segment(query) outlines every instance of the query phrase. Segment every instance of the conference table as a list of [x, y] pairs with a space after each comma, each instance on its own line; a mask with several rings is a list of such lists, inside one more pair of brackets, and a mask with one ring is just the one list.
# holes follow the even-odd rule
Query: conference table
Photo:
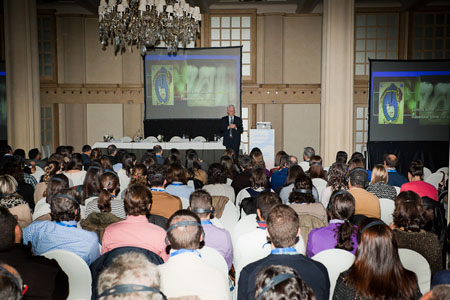
[[[168, 150], [175, 148], [179, 150], [181, 155], [182, 161], [184, 161], [185, 151], [189, 149], [193, 149], [197, 151], [199, 158], [208, 163], [219, 162], [220, 158], [223, 154], [225, 149], [221, 141], [217, 142], [200, 142], [192, 141], [170, 142], [132, 142], [112, 141], [110, 142], [97, 142], [91, 147], [94, 148], [105, 149], [110, 145], [115, 145], [117, 148], [126, 150], [129, 152], [136, 154], [138, 161], [146, 150], [152, 150], [155, 145], [160, 145], [164, 151], [164, 156], [167, 158]], [[247, 153], [246, 145], [242, 143], [240, 148], [242, 153]]]

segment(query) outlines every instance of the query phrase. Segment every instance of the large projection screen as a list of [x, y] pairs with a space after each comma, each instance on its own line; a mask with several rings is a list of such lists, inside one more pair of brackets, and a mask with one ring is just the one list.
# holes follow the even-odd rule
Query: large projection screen
[[369, 112], [369, 141], [374, 142], [388, 141], [392, 142], [403, 141], [448, 141], [450, 136], [450, 60], [428, 61], [403, 61], [381, 60], [371, 60]]
[[145, 120], [186, 119], [218, 119], [225, 115], [227, 105], [234, 105], [236, 109], [236, 114], [240, 116], [241, 108], [241, 45], [240, 47], [179, 49], [176, 55], [169, 55], [166, 48], [157, 48], [146, 53], [144, 62], [145, 78]]

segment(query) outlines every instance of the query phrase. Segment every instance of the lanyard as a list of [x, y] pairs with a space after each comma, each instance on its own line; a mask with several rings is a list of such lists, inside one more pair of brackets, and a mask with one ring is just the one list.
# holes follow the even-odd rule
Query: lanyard
[[162, 189], [156, 188], [151, 188], [151, 192], [152, 191], [164, 192], [166, 190]]
[[261, 221], [257, 221], [258, 226], [257, 228], [265, 230], [267, 226], [266, 222]]
[[177, 250], [171, 253], [170, 256], [171, 257], [181, 254], [186, 253], [188, 252], [197, 254], [201, 259], [202, 257], [199, 251], [198, 250], [188, 249], [180, 249], [178, 250]]
[[68, 227], [75, 227], [76, 229], [77, 225], [75, 224], [76, 225], [71, 224], [67, 224], [60, 222], [55, 222], [56, 224], [61, 226]]
[[297, 254], [297, 252], [295, 248], [291, 247], [287, 248], [276, 248], [271, 250], [271, 254]]
[[209, 224], [210, 225], [214, 224], [209, 220], [201, 220], [201, 224], [204, 225]]

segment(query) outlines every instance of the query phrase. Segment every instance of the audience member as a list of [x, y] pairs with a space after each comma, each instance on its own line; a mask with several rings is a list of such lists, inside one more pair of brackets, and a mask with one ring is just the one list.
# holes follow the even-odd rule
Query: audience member
[[328, 203], [332, 193], [338, 191], [347, 190], [348, 185], [347, 181], [348, 177], [348, 172], [345, 164], [341, 162], [336, 162], [331, 165], [328, 172], [328, 180], [326, 188], [322, 192], [321, 199], [321, 203], [325, 206], [323, 207], [328, 207]]
[[195, 189], [202, 188], [204, 184], [206, 184], [207, 180], [207, 176], [206, 171], [202, 170], [200, 162], [196, 153], [196, 152], [192, 151], [186, 155], [185, 165], [187, 173], [188, 179], [188, 181], [192, 179]]
[[229, 232], [224, 229], [215, 226], [211, 221], [212, 216], [214, 213], [214, 208], [212, 204], [212, 197], [207, 191], [201, 190], [197, 190], [190, 195], [189, 204], [189, 209], [196, 214], [200, 218], [202, 227], [205, 234], [204, 241], [206, 246], [216, 249], [224, 258], [228, 266], [228, 269], [231, 269], [233, 257], [233, 249], [231, 239]]
[[38, 166], [43, 169], [46, 165], [46, 163], [43, 159], [42, 161], [42, 155], [38, 148], [33, 148], [28, 151], [28, 156], [30, 164], [32, 162], [37, 166]]
[[380, 218], [380, 207], [379, 200], [376, 196], [371, 193], [366, 191], [365, 188], [368, 182], [368, 174], [366, 170], [362, 168], [354, 168], [349, 173], [349, 191], [353, 196], [355, 200], [355, 215], [362, 215], [375, 218]]
[[270, 239], [272, 244], [271, 254], [266, 257], [248, 265], [242, 270], [239, 278], [238, 291], [238, 300], [251, 299], [255, 299], [255, 285], [256, 277], [259, 271], [271, 265], [282, 265], [291, 267], [298, 272], [299, 276], [312, 288], [317, 298], [322, 300], [329, 299], [330, 284], [327, 269], [320, 263], [312, 260], [297, 252], [295, 248], [296, 241], [300, 234], [298, 216], [293, 209], [285, 205], [280, 204], [271, 209], [267, 218], [267, 235]]
[[124, 192], [130, 183], [131, 178], [130, 178], [133, 172], [134, 165], [133, 161], [133, 157], [129, 154], [128, 153], [124, 153], [119, 155], [117, 155], [121, 157], [121, 161], [122, 165], [119, 169], [115, 170], [116, 171], [119, 178], [120, 187]]
[[147, 185], [147, 171], [148, 173], [147, 167], [143, 164], [138, 164], [133, 167], [132, 172], [130, 179], [130, 185], [134, 184], [138, 184]]
[[208, 172], [208, 176], [207, 185], [203, 186], [203, 190], [205, 190], [212, 196], [222, 196], [227, 197], [229, 201], [230, 201], [234, 204], [236, 200], [235, 198], [234, 189], [229, 185], [225, 183], [227, 179], [225, 175], [224, 169], [222, 165], [218, 163], [214, 163], [209, 166]]
[[279, 192], [283, 186], [286, 180], [288, 175], [288, 171], [291, 165], [291, 162], [288, 155], [286, 155], [281, 158], [279, 170], [275, 171], [272, 175], [270, 180], [271, 186], [274, 191]]
[[86, 175], [86, 171], [84, 170], [83, 169], [83, 163], [81, 154], [77, 153], [73, 153], [70, 159], [70, 160], [65, 166], [63, 174], [66, 175], [69, 180], [69, 185], [70, 187], [75, 186], [82, 185], [84, 181]]
[[256, 198], [261, 192], [270, 190], [268, 180], [263, 169], [259, 167], [254, 167], [251, 172], [250, 183], [250, 187], [241, 190], [236, 198], [236, 207], [238, 211], [238, 215], [243, 216], [247, 214], [251, 214], [256, 212]]
[[99, 196], [101, 189], [101, 176], [103, 175], [103, 171], [99, 163], [95, 162], [91, 162], [87, 170], [86, 174], [82, 188], [81, 197], [81, 204], [86, 206], [86, 203], [94, 198]]
[[160, 272], [161, 284], [161, 291], [168, 297], [198, 296], [201, 299], [230, 299], [229, 285], [226, 276], [222, 272], [203, 261], [198, 250], [203, 239], [203, 228], [197, 215], [190, 211], [186, 210], [180, 210], [170, 217], [168, 222], [167, 237], [167, 241], [171, 248], [169, 260], [165, 263], [158, 266]]
[[449, 299], [450, 291], [450, 284], [443, 284], [432, 287], [432, 290], [427, 293], [422, 297], [421, 296], [420, 300], [447, 300]]
[[438, 192], [436, 188], [432, 185], [428, 183], [423, 181], [423, 175], [424, 177], [423, 169], [424, 167], [422, 161], [418, 160], [414, 160], [410, 165], [408, 171], [408, 175], [409, 183], [404, 183], [401, 187], [401, 192], [406, 191], [412, 191], [416, 193], [421, 197], [428, 197], [438, 202]]
[[51, 221], [35, 221], [27, 227], [23, 229], [23, 243], [26, 245], [31, 244], [34, 255], [41, 255], [49, 251], [59, 249], [70, 251], [78, 255], [85, 260], [88, 265], [100, 256], [98, 244], [98, 238], [96, 234], [76, 227], [80, 217], [80, 208], [79, 203], [75, 198], [75, 192], [71, 190], [66, 190], [59, 194], [55, 195], [50, 199], [51, 217]]
[[388, 180], [388, 173], [383, 165], [379, 164], [375, 165], [372, 171], [372, 177], [369, 186], [367, 187], [367, 191], [370, 192], [379, 198], [394, 200], [397, 195], [397, 191], [394, 187], [387, 184]]
[[170, 194], [185, 199], [189, 199], [190, 194], [194, 191], [193, 187], [187, 185], [187, 171], [183, 168], [181, 164], [177, 163], [172, 163], [174, 164], [169, 165], [167, 173], [167, 181], [168, 185], [166, 186], [165, 191]]
[[399, 161], [396, 155], [392, 154], [387, 154], [385, 157], [384, 161], [384, 165], [386, 169], [389, 174], [388, 179], [388, 183], [386, 184], [393, 186], [401, 187], [403, 184], [408, 182], [408, 179], [400, 173], [397, 172], [396, 168], [398, 165]]
[[148, 176], [148, 183], [151, 188], [152, 200], [152, 214], [161, 216], [168, 219], [174, 213], [182, 208], [182, 204], [180, 198], [172, 195], [166, 192], [164, 187], [167, 182], [166, 180], [164, 168], [161, 166], [154, 168]]
[[155, 157], [156, 163], [159, 165], [163, 165], [165, 160], [163, 156], [163, 150], [161, 146], [160, 145], [157, 145], [153, 146], [153, 153]]
[[357, 245], [357, 227], [352, 225], [349, 220], [351, 219], [354, 214], [355, 206], [355, 201], [352, 195], [346, 191], [335, 191], [332, 195], [329, 204], [328, 211], [328, 215], [330, 219], [329, 224], [327, 227], [313, 229], [309, 234], [306, 253], [308, 257], [312, 257], [318, 253], [324, 250], [337, 248], [352, 252], [354, 254], [356, 253]]
[[303, 153], [303, 161], [299, 163], [299, 164], [306, 173], [308, 171], [310, 166], [309, 161], [310, 163], [310, 158], [315, 155], [315, 151], [314, 148], [310, 147], [305, 147]]
[[92, 149], [90, 157], [90, 161], [92, 162], [96, 161], [94, 162], [100, 162], [100, 160], [102, 156], [103, 155], [101, 150], [97, 148], [93, 148], [95, 149]]
[[361, 229], [361, 240], [356, 253], [356, 258], [350, 269], [340, 274], [334, 292], [333, 299], [337, 300], [360, 299], [405, 299], [412, 300], [420, 298], [420, 293], [416, 275], [403, 267], [398, 254], [398, 246], [393, 232], [380, 219], [369, 223]]
[[[237, 167], [235, 163], [234, 156], [232, 157], [224, 155], [225, 156], [222, 156], [220, 160], [220, 164], [222, 165], [223, 169], [224, 176], [226, 177], [226, 184], [231, 186], [234, 177], [238, 174], [237, 169]], [[228, 149], [231, 150], [233, 149]]]
[[44, 174], [41, 179], [41, 183], [40, 181], [35, 187], [34, 194], [34, 200], [35, 204], [41, 199], [44, 197], [44, 194], [47, 188], [48, 183], [51, 177], [61, 172], [60, 165], [58, 162], [52, 161], [47, 164], [44, 168]]
[[[351, 161], [356, 159], [362, 162], [362, 168], [365, 169], [368, 174], [368, 181], [372, 180], [371, 179], [371, 171], [367, 169], [366, 168], [366, 159], [364, 155], [362, 153], [358, 152], [354, 152], [351, 157], [350, 160]], [[349, 165], [349, 170], [351, 170], [350, 166]], [[349, 163], [350, 165], [350, 162]]]
[[345, 165], [347, 164], [348, 156], [347, 152], [343, 151], [338, 151], [336, 155], [336, 159], [335, 163], [341, 163]]
[[34, 199], [34, 188], [31, 184], [26, 182], [25, 175], [30, 175], [24, 173], [23, 170], [17, 161], [13, 157], [10, 161], [6, 162], [2, 169], [0, 171], [0, 175], [11, 175], [17, 182], [17, 187], [16, 192], [21, 195], [28, 204], [31, 210], [33, 210], [35, 206]]
[[309, 162], [310, 166], [308, 172], [310, 178], [314, 180], [315, 179], [319, 180], [320, 179], [325, 181], [327, 180], [327, 176], [326, 172], [323, 168], [322, 162], [322, 158], [317, 155], [315, 155], [311, 157]]
[[267, 177], [270, 177], [270, 171], [266, 169], [266, 167], [262, 151], [257, 147], [254, 147], [251, 151], [249, 155], [252, 160], [252, 164], [254, 167], [257, 166], [263, 168]]
[[288, 170], [288, 174], [285, 182], [279, 193], [281, 199], [283, 203], [283, 204], [287, 204], [289, 200], [289, 196], [293, 189], [297, 178], [300, 175], [305, 175], [301, 166], [297, 165], [292, 165]]
[[280, 167], [281, 159], [283, 156], [288, 155], [285, 151], [281, 150], [276, 153], [274, 161], [274, 169], [273, 167], [270, 171], [270, 176], [272, 176], [273, 172], [278, 171]]
[[5, 164], [9, 161], [13, 159], [13, 151], [11, 147], [12, 146], [6, 145], [0, 147], [0, 170], [2, 169]]
[[17, 219], [19, 225], [22, 229], [27, 226], [32, 222], [32, 218], [30, 208], [27, 202], [23, 200], [22, 196], [16, 192], [18, 184], [16, 180], [12, 176], [8, 175], [0, 175], [0, 207], [4, 207], [8, 209]]
[[46, 191], [44, 193], [44, 198], [40, 199], [36, 204], [32, 217], [34, 222], [35, 221], [51, 220], [50, 211], [51, 213], [50, 206], [50, 201], [54, 195], [60, 194], [64, 190], [69, 189], [69, 181], [67, 177], [63, 174], [57, 174], [49, 178]]
[[115, 165], [117, 162], [115, 157], [118, 151], [117, 147], [113, 144], [112, 144], [108, 146], [106, 151], [107, 153], [107, 157], [109, 160], [111, 164], [111, 166]]
[[[27, 284], [28, 288], [25, 299], [66, 299], [69, 290], [68, 279], [66, 275], [55, 260], [50, 260], [42, 256], [34, 256], [28, 246], [21, 244], [22, 236], [22, 230], [19, 226], [15, 217], [4, 207], [0, 207], [0, 228], [3, 228], [0, 232], [0, 261], [4, 261], [16, 269]], [[0, 293], [0, 299], [8, 299], [1, 297]]]
[[248, 187], [250, 187], [251, 183], [250, 184], [250, 179], [252, 172], [252, 162], [251, 158], [247, 155], [240, 155], [238, 159], [238, 163], [240, 168], [240, 173], [235, 175], [233, 178], [231, 185], [235, 192], [236, 197], [240, 191]]
[[82, 161], [84, 170], [88, 170], [89, 166], [91, 162], [91, 157], [92, 149], [90, 145], [84, 145], [82, 148]]
[[258, 273], [256, 278], [255, 295], [254, 299], [259, 300], [284, 299], [313, 300], [316, 300], [313, 290], [301, 279], [296, 270], [290, 267], [281, 265], [274, 265], [262, 270]]
[[0, 299], [9, 300], [20, 300], [27, 290], [27, 285], [24, 285], [23, 281], [20, 275], [15, 268], [11, 266], [6, 264], [0, 263]]
[[399, 194], [395, 200], [395, 209], [393, 215], [393, 223], [391, 226], [394, 230], [395, 237], [400, 248], [407, 248], [417, 252], [426, 258], [430, 266], [432, 274], [433, 275], [442, 269], [442, 255], [440, 243], [438, 237], [434, 233], [422, 230], [427, 221], [432, 218], [432, 212], [424, 210], [422, 203], [422, 200], [419, 195], [411, 191], [406, 191]]

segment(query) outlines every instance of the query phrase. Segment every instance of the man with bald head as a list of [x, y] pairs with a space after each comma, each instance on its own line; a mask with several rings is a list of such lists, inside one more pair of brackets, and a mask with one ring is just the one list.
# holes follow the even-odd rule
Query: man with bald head
[[241, 140], [241, 135], [243, 132], [242, 119], [235, 115], [235, 109], [234, 105], [229, 105], [227, 108], [227, 116], [223, 117], [221, 121], [221, 130], [223, 137], [223, 145], [228, 149], [233, 149], [236, 159], [238, 157]]
[[393, 186], [401, 187], [401, 185], [408, 182], [408, 179], [400, 173], [397, 172], [396, 168], [398, 164], [398, 159], [396, 155], [392, 154], [387, 154], [384, 161], [384, 165], [388, 173], [388, 183], [386, 184]]

